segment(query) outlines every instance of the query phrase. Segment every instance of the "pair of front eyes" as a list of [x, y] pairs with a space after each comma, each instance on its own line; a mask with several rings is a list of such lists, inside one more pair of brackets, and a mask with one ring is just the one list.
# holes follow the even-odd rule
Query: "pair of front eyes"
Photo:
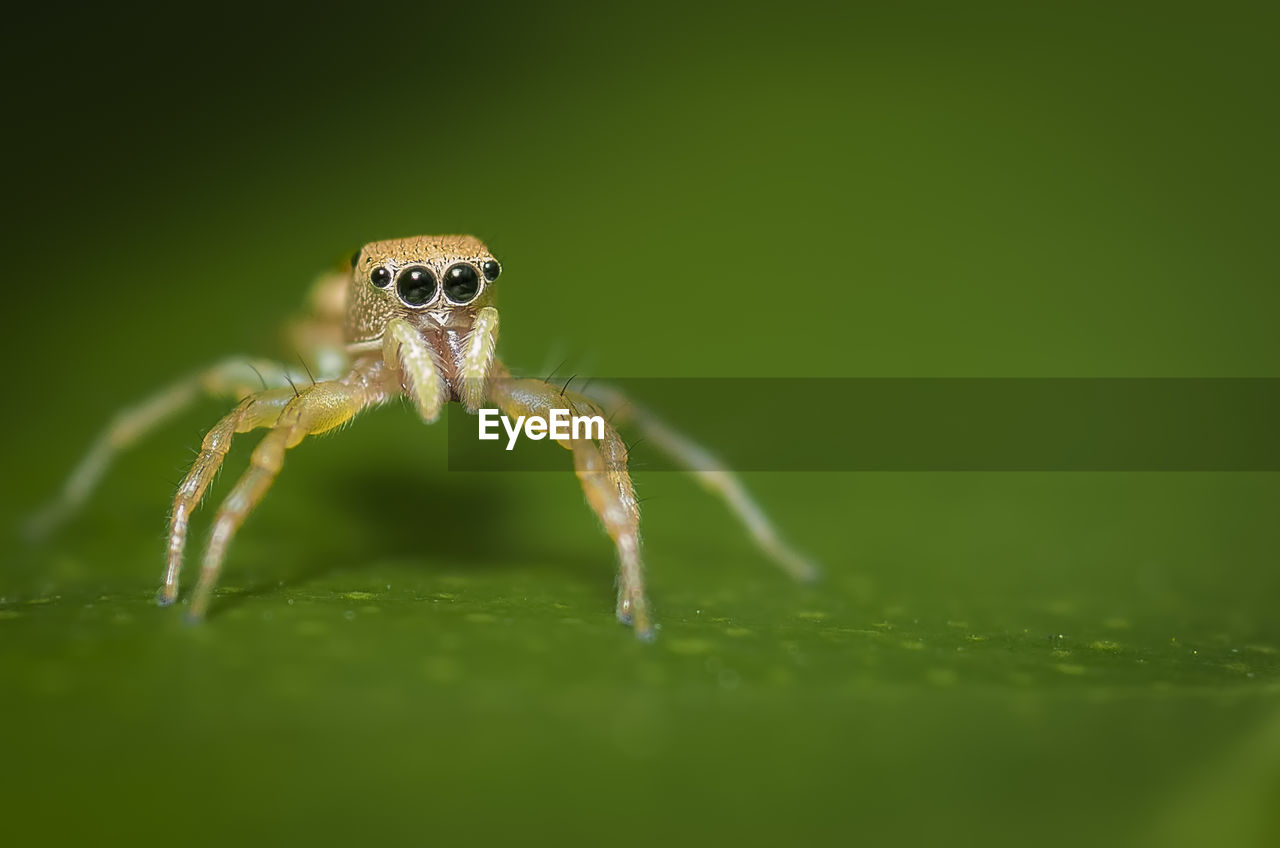
[[411, 307], [425, 306], [435, 299], [438, 291], [442, 289], [447, 300], [454, 305], [465, 305], [475, 300], [481, 289], [481, 274], [486, 281], [493, 282], [500, 275], [501, 267], [496, 260], [491, 259], [483, 261], [479, 267], [468, 262], [460, 262], [447, 267], [439, 281], [434, 273], [428, 266], [417, 264], [405, 266], [393, 275], [392, 271], [385, 266], [379, 266], [370, 271], [370, 281], [374, 286], [384, 289], [391, 285], [394, 279], [397, 294], [402, 302]]

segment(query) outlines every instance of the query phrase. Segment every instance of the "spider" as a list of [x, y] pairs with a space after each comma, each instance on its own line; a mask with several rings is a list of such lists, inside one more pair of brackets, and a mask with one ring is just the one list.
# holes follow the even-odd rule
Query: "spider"
[[539, 379], [515, 379], [495, 356], [500, 322], [494, 299], [501, 266], [481, 240], [463, 234], [378, 241], [366, 245], [351, 258], [350, 269], [320, 277], [312, 290], [307, 317], [291, 326], [291, 340], [317, 366], [313, 375], [276, 362], [242, 358], [230, 359], [180, 381], [117, 415], [73, 472], [56, 500], [36, 519], [35, 526], [46, 533], [84, 504], [115, 456], [206, 394], [237, 399], [236, 406], [207, 432], [196, 459], [177, 489], [169, 521], [167, 564], [157, 601], [167, 606], [177, 599], [190, 516], [205, 494], [237, 435], [261, 428], [268, 430], [253, 450], [250, 465], [218, 508], [187, 614], [195, 622], [205, 617], [232, 538], [281, 472], [286, 452], [307, 437], [337, 428], [362, 411], [401, 396], [408, 397], [425, 423], [436, 422], [445, 403], [462, 403], [470, 414], [490, 403], [507, 416], [540, 415], [569, 404], [574, 411], [606, 417], [602, 438], [577, 437], [557, 441], [572, 453], [574, 468], [590, 505], [615, 545], [619, 570], [616, 615], [643, 639], [652, 639], [653, 626], [643, 582], [637, 501], [627, 467], [628, 451], [613, 423], [634, 422], [649, 442], [675, 460], [726, 502], [764, 553], [797, 579], [812, 579], [816, 573], [815, 564], [786, 545], [735, 475], [701, 448], [607, 386], [572, 392]]

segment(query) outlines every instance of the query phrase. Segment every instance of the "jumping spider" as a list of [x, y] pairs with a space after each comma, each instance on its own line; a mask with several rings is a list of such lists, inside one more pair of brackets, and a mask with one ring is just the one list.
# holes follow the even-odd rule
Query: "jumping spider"
[[561, 446], [572, 451], [574, 467], [589, 503], [616, 546], [619, 563], [617, 617], [643, 638], [653, 637], [641, 568], [638, 507], [627, 465], [627, 447], [611, 424], [633, 421], [649, 442], [689, 470], [703, 486], [723, 498], [761, 549], [795, 578], [811, 578], [816, 571], [809, 561], [785, 545], [733, 473], [710, 458], [706, 452], [609, 388], [569, 391], [537, 379], [516, 379], [495, 357], [499, 318], [494, 302], [501, 266], [483, 243], [474, 237], [450, 234], [369, 243], [352, 257], [350, 270], [321, 277], [312, 293], [308, 317], [292, 327], [292, 341], [316, 366], [314, 377], [277, 362], [236, 358], [181, 381], [119, 414], [96, 442], [38, 523], [47, 531], [85, 502], [114, 456], [206, 394], [238, 399], [237, 405], [206, 434], [196, 460], [178, 488], [170, 518], [167, 567], [157, 601], [164, 606], [176, 601], [189, 519], [229, 451], [234, 434], [262, 428], [269, 430], [252, 452], [251, 464], [218, 509], [187, 615], [197, 621], [205, 616], [232, 537], [278, 476], [287, 451], [308, 436], [337, 428], [361, 411], [402, 395], [409, 397], [426, 423], [436, 421], [446, 403], [459, 402], [471, 413], [489, 403], [509, 416], [542, 415], [567, 403], [577, 412], [604, 415], [609, 421], [602, 439], [564, 439]]

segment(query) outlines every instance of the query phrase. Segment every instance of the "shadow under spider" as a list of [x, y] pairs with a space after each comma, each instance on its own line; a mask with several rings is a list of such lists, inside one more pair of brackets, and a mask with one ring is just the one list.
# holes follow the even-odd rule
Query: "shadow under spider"
[[[335, 505], [343, 521], [358, 528], [359, 543], [353, 547], [350, 534], [336, 532], [330, 544], [321, 526], [311, 538], [318, 548], [298, 558], [306, 560], [286, 575], [273, 575], [257, 581], [250, 580], [244, 592], [219, 596], [210, 612], [212, 617], [244, 600], [288, 588], [297, 588], [335, 571], [363, 567], [370, 559], [419, 558], [426, 569], [437, 568], [439, 573], [459, 565], [481, 569], [504, 569], [512, 560], [581, 580], [599, 579], [602, 594], [612, 597], [613, 559], [607, 539], [585, 507], [579, 524], [564, 529], [570, 533], [598, 534], [600, 544], [586, 553], [580, 545], [559, 546], [554, 540], [558, 533], [539, 534], [535, 539], [523, 534], [514, 518], [524, 508], [530, 493], [513, 494], [506, 486], [503, 474], [453, 475], [423, 475], [417, 472], [384, 470], [371, 472], [354, 471], [339, 474], [321, 495], [329, 506]], [[581, 499], [576, 480], [568, 470], [572, 486], [559, 486], [547, 478], [548, 496]]]

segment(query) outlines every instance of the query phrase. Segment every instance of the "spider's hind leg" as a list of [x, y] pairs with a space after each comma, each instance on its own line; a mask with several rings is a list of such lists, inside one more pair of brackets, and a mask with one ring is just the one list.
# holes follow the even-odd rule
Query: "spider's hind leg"
[[34, 538], [45, 537], [71, 517], [85, 504], [116, 457], [188, 409], [203, 396], [242, 398], [260, 389], [287, 386], [290, 379], [302, 383], [307, 377], [275, 362], [239, 358], [226, 361], [170, 385], [144, 400], [119, 412], [101, 433], [72, 472], [58, 495], [29, 519], [26, 528], [28, 535]]
[[647, 410], [631, 402], [616, 388], [593, 383], [582, 391], [607, 410], [612, 421], [621, 425], [633, 420], [646, 440], [696, 478], [703, 488], [718, 496], [743, 525], [759, 549], [794, 579], [804, 582], [813, 582], [820, 574], [820, 569], [813, 561], [787, 544], [735, 473], [700, 445], [670, 427]]

